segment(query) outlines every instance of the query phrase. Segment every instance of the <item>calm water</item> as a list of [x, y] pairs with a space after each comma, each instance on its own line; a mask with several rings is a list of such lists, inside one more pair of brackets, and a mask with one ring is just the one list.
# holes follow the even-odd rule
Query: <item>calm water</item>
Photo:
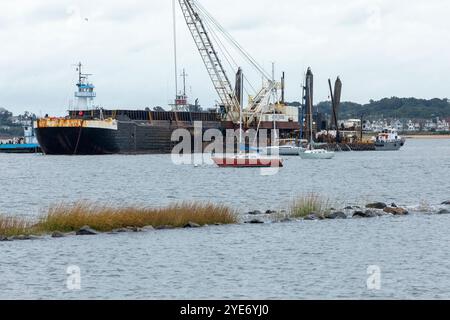
[[[177, 230], [80, 238], [48, 239], [26, 242], [0, 242], [0, 298], [108, 298], [156, 299], [161, 298], [288, 298], [450, 298], [450, 262], [448, 258], [450, 215], [417, 215], [406, 217], [356, 220], [211, 227], [195, 230]], [[206, 200], [226, 203], [244, 212], [249, 209], [285, 209], [295, 194], [316, 192], [328, 197], [340, 205], [359, 204], [379, 200], [413, 207], [424, 203], [435, 206], [450, 197], [450, 140], [411, 141], [399, 152], [339, 153], [333, 161], [306, 161], [296, 158], [288, 159], [280, 173], [273, 176], [261, 176], [258, 169], [219, 169], [212, 166], [174, 166], [168, 156], [56, 157], [31, 155], [0, 155], [0, 209], [3, 213], [34, 216], [51, 204], [85, 199], [107, 203], [159, 205], [185, 200]], [[66, 288], [66, 267], [77, 264], [81, 269], [81, 291], [71, 291]], [[381, 268], [381, 291], [367, 290], [367, 268], [373, 264]]]

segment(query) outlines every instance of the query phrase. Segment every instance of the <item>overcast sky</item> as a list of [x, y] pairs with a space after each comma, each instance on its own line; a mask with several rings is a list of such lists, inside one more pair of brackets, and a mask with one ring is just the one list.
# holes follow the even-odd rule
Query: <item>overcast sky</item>
[[[315, 101], [328, 99], [327, 78], [340, 75], [343, 82], [343, 99], [359, 102], [393, 96], [410, 96], [426, 98], [450, 96], [450, 0], [277, 0], [199, 0], [210, 12], [252, 55], [261, 64], [270, 71], [272, 61], [276, 62], [277, 74], [284, 70], [287, 75], [287, 100], [300, 100], [299, 89], [305, 67], [311, 66], [315, 75]], [[95, 75], [91, 78], [98, 89], [96, 103], [104, 107], [144, 108], [159, 105], [166, 107], [174, 92], [172, 22], [171, 0], [0, 0], [0, 107], [5, 107], [16, 113], [28, 110], [41, 114], [64, 115], [75, 90], [76, 74], [73, 64], [81, 60], [86, 66], [86, 71]], [[178, 9], [179, 66], [187, 68], [189, 91], [192, 98], [199, 98], [202, 105], [210, 107], [217, 98], [198, 53]]]

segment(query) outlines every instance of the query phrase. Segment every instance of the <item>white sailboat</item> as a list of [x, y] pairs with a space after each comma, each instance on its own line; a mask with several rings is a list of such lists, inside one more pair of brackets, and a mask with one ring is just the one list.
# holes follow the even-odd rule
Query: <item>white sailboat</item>
[[274, 126], [274, 137], [275, 145], [264, 147], [260, 149], [261, 154], [268, 155], [293, 156], [298, 156], [300, 151], [304, 149], [296, 144], [296, 139], [279, 139], [276, 128], [275, 111], [273, 120]]
[[[308, 104], [310, 119], [309, 123], [310, 125], [310, 142], [307, 149], [306, 150], [302, 150], [298, 153], [302, 159], [330, 159], [334, 158], [335, 154], [334, 152], [322, 149], [314, 149], [313, 130], [313, 125], [312, 127], [313, 121], [312, 106], [311, 99], [309, 99]], [[308, 93], [310, 96], [311, 92], [311, 86], [308, 86]]]

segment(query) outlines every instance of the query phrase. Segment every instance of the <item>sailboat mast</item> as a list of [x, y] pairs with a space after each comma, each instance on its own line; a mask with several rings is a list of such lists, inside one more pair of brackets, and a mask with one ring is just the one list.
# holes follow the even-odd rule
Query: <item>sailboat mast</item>
[[239, 98], [239, 122], [240, 126], [239, 131], [239, 150], [241, 151], [242, 142], [243, 124], [243, 92], [244, 86], [243, 88], [244, 82], [244, 78], [243, 73], [241, 68], [240, 67], [238, 71], [239, 81], [239, 89], [240, 93]]
[[[308, 99], [309, 104], [308, 109], [309, 107], [310, 119], [310, 140], [311, 146], [313, 143], [313, 116], [312, 111], [313, 113], [312, 106], [312, 100], [310, 99]], [[310, 97], [311, 93], [311, 89], [309, 85], [308, 87], [308, 94]]]
[[175, 84], [175, 99], [177, 99], [178, 93], [178, 71], [177, 50], [177, 34], [176, 13], [176, 0], [172, 0], [173, 20], [173, 35], [174, 55], [174, 64]]

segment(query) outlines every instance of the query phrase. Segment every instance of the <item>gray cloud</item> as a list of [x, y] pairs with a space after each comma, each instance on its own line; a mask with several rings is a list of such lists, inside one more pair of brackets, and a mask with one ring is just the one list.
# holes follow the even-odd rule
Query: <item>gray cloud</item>
[[[286, 70], [288, 79], [288, 99], [298, 99], [302, 73], [307, 66], [312, 66], [316, 77], [316, 101], [328, 98], [327, 78], [340, 75], [344, 82], [344, 99], [362, 102], [387, 96], [447, 97], [450, 78], [450, 62], [446, 56], [450, 49], [450, 40], [448, 16], [450, 9], [448, 1], [434, 0], [425, 1], [357, 0], [337, 1], [285, 0], [277, 2], [266, 0], [230, 0], [223, 2], [212, 0], [199, 0], [266, 69], [270, 69], [271, 62], [276, 61], [277, 71]], [[95, 74], [92, 79], [97, 86], [98, 96], [97, 103], [110, 107], [124, 106], [135, 107], [166, 105], [173, 96], [173, 79], [171, 1], [141, 0], [118, 1], [112, 0], [22, 0], [17, 2], [1, 1], [0, 6], [0, 105], [18, 112], [27, 109], [37, 112], [63, 114], [74, 91], [75, 72], [71, 64], [81, 61], [87, 65], [88, 71]], [[193, 98], [199, 97], [202, 104], [210, 107], [217, 98], [180, 13], [178, 14], [179, 64], [187, 69]], [[259, 87], [260, 79], [244, 64], [244, 68], [255, 87]], [[230, 69], [230, 79], [235, 71]]]

